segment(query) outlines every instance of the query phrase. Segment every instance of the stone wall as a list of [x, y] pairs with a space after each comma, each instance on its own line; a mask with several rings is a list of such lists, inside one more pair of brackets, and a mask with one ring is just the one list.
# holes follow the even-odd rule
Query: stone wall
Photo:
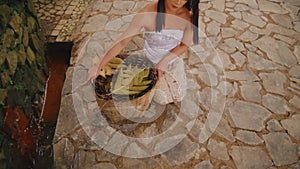
[[[4, 148], [4, 143], [8, 143], [6, 138], [14, 140], [22, 140], [21, 126], [16, 126], [14, 132], [10, 126], [9, 120], [14, 120], [18, 119], [20, 120], [16, 122], [24, 125], [26, 129], [29, 128], [29, 124], [38, 119], [42, 110], [42, 105], [44, 92], [44, 88], [48, 74], [47, 61], [45, 57], [45, 39], [38, 19], [36, 16], [36, 12], [32, 3], [30, 0], [22, 1], [0, 0], [0, 82], [0, 112], [0, 124], [3, 128], [5, 135], [0, 134], [0, 150]], [[18, 115], [25, 115], [22, 122], [20, 117], [15, 117], [16, 113]]]

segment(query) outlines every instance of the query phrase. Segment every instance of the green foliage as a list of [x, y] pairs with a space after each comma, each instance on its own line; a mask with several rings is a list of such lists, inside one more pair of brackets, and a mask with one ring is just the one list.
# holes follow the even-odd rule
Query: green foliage
[[22, 0], [0, 0], [0, 5], [5, 4], [12, 8], [13, 9], [17, 11], [22, 10], [20, 9], [24, 8], [24, 1]]
[[10, 78], [8, 82], [9, 82], [9, 85], [13, 85], [14, 83], [12, 79]]
[[18, 84], [14, 87], [16, 87], [17, 91], [23, 90], [25, 88], [20, 84]]

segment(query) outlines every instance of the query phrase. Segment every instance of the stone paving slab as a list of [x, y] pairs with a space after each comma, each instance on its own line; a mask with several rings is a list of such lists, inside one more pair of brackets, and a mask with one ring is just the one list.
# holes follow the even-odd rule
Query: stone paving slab
[[79, 21], [82, 14], [87, 6], [91, 0], [65, 0], [61, 1], [57, 0], [33, 0], [33, 2], [42, 25], [42, 27], [49, 42], [72, 42], [73, 40], [72, 35], [76, 25]]
[[[298, 0], [203, 0], [200, 4], [199, 22], [201, 32], [199, 45], [192, 46], [189, 52], [183, 57], [185, 62], [189, 88], [186, 92], [188, 96], [181, 105], [171, 104], [164, 107], [153, 105], [152, 110], [164, 110], [159, 118], [146, 124], [130, 123], [126, 120], [118, 123], [100, 113], [99, 108], [92, 91], [92, 86], [85, 79], [87, 71], [99, 58], [116, 38], [124, 31], [131, 19], [133, 14], [150, 1], [139, 0], [131, 1], [93, 0], [89, 4], [78, 22], [73, 34], [74, 46], [72, 54], [71, 63], [63, 91], [62, 106], [59, 114], [54, 143], [54, 150], [55, 162], [58, 168], [120, 168], [209, 169], [217, 168], [226, 169], [286, 169], [299, 168], [300, 146], [299, 118], [300, 110], [300, 58], [300, 18], [299, 14], [300, 4]], [[126, 48], [127, 52], [140, 50], [143, 46], [143, 35], [138, 35]], [[112, 113], [118, 111], [107, 104], [102, 106]], [[144, 158], [132, 158], [136, 155]]]

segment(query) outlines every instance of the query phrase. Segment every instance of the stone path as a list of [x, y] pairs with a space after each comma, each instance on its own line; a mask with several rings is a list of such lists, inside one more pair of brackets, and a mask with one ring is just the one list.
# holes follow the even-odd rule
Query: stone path
[[80, 18], [82, 13], [85, 9], [90, 1], [91, 0], [65, 0], [61, 1], [57, 0], [33, 0], [34, 5], [36, 9], [37, 13], [48, 41], [51, 42], [69, 42], [73, 41], [72, 34], [76, 25]]
[[[181, 104], [171, 104], [164, 107], [153, 104], [150, 112], [163, 110], [159, 118], [147, 123], [134, 123], [121, 116], [108, 117], [103, 115], [99, 110], [99, 105], [104, 110], [114, 114], [117, 110], [111, 104], [98, 103], [93, 92], [93, 87], [90, 83], [85, 81], [87, 71], [99, 58], [114, 40], [125, 30], [136, 11], [149, 2], [140, 0], [129, 1], [93, 0], [89, 5], [81, 17], [74, 33], [74, 45], [71, 61], [71, 66], [67, 72], [67, 78], [63, 89], [61, 107], [54, 140], [54, 150], [55, 162], [58, 168], [146, 168], [211, 169], [215, 168], [228, 169], [286, 169], [300, 169], [300, 163], [300, 46], [300, 0], [203, 0], [200, 4], [200, 27], [202, 31], [199, 45], [192, 46], [187, 55], [183, 56], [187, 70], [188, 85], [187, 96]], [[137, 35], [130, 44], [126, 47], [126, 51], [131, 52], [141, 49], [143, 45], [142, 35]]]

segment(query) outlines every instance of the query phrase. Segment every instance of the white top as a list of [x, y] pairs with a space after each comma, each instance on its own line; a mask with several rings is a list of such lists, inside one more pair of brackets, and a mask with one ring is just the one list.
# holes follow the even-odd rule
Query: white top
[[165, 56], [174, 48], [178, 45], [179, 45], [183, 37], [184, 32], [183, 30], [175, 29], [162, 29], [161, 32], [152, 31], [148, 31], [144, 30], [145, 43], [144, 46], [144, 52], [149, 59], [154, 63], [157, 63]]

